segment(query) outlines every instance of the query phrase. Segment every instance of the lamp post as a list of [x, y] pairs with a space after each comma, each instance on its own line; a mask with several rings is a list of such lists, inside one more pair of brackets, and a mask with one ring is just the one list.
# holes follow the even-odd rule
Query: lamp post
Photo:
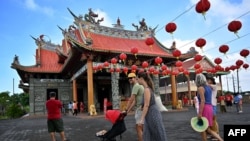
[[13, 96], [14, 94], [14, 77], [13, 79]]

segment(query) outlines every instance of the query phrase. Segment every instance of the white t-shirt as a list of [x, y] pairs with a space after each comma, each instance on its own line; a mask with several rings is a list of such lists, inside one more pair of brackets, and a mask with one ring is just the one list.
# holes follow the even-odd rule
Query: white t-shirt
[[217, 86], [215, 85], [210, 85], [212, 89], [212, 101], [211, 101], [213, 106], [216, 106], [217, 104], [217, 97], [216, 99], [217, 95]]

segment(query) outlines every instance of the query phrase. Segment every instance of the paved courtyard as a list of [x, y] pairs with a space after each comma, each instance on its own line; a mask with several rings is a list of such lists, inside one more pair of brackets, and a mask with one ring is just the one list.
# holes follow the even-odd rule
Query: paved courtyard
[[[23, 118], [19, 119], [5, 120], [0, 120], [0, 141], [50, 141], [49, 135], [47, 131], [46, 122], [46, 116], [30, 116]], [[112, 124], [105, 119], [103, 115], [100, 115], [92, 117], [85, 114], [81, 114], [75, 117], [71, 115], [64, 115], [63, 118], [65, 126], [66, 136], [72, 141], [100, 141], [101, 139], [95, 136], [95, 132], [105, 129], [107, 130], [111, 128]], [[170, 111], [162, 113], [167, 134], [168, 138], [168, 141], [200, 141], [201, 139], [200, 134], [196, 132], [191, 128], [190, 123], [191, 118], [196, 115], [193, 107], [189, 107], [184, 110], [180, 111]], [[243, 113], [239, 114], [236, 113], [235, 107], [234, 107], [226, 113], [220, 113], [218, 110], [218, 121], [220, 128], [220, 134], [223, 138], [223, 125], [228, 124], [238, 124], [243, 125], [247, 124], [250, 125], [250, 104], [244, 104], [243, 109]], [[116, 140], [129, 141], [137, 141], [136, 132], [134, 126], [134, 116], [132, 112], [125, 119], [127, 129], [122, 135], [122, 139], [118, 138]], [[57, 140], [60, 141], [59, 134], [57, 135]]]

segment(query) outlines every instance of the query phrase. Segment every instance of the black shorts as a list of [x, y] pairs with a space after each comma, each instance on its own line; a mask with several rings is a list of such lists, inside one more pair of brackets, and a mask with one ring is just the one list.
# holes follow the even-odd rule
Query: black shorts
[[64, 129], [63, 120], [61, 119], [54, 119], [52, 120], [47, 120], [47, 125], [49, 134], [51, 132], [60, 132], [64, 131]]
[[232, 101], [226, 101], [226, 106], [232, 106]]

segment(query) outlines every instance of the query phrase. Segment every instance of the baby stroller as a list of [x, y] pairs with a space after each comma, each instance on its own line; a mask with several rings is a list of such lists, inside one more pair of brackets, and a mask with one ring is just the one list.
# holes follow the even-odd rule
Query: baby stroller
[[124, 118], [126, 115], [117, 110], [108, 110], [106, 113], [106, 118], [112, 122], [113, 124], [111, 129], [107, 131], [106, 130], [102, 130], [96, 133], [96, 136], [102, 139], [102, 141], [116, 141], [116, 137], [120, 135], [120, 140], [122, 138], [121, 134], [125, 132], [126, 130], [125, 121], [124, 123]]

